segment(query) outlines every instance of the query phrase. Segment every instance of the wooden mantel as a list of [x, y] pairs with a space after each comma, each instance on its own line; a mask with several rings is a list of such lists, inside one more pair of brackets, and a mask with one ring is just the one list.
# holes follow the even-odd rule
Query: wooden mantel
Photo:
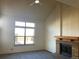
[[77, 36], [54, 36], [58, 39], [56, 40], [68, 41], [79, 41], [79, 37]]

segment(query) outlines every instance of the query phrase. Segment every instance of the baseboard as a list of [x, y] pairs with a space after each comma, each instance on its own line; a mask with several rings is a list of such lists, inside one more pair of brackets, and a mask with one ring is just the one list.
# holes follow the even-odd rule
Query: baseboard
[[42, 49], [40, 50], [36, 50], [28, 51], [18, 52], [12, 53], [0, 54], [1, 55], [6, 55], [13, 54], [22, 53], [26, 53], [35, 52], [46, 51], [48, 50]]

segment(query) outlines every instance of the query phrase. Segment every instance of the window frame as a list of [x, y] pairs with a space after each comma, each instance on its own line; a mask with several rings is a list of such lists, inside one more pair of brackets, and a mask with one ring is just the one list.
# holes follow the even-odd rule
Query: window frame
[[[15, 34], [15, 38], [14, 43], [15, 46], [19, 46], [30, 45], [34, 45], [35, 43], [35, 41], [33, 40], [34, 43], [30, 44], [27, 44], [26, 41], [26, 37], [31, 37], [35, 38], [35, 27], [37, 26], [33, 27], [28, 27], [27, 28], [26, 23], [32, 23], [36, 24], [34, 22], [30, 22], [22, 21], [15, 21], [15, 23], [18, 22], [24, 22], [25, 24], [25, 26], [17, 26], [15, 25], [14, 31], [15, 33], [15, 28], [24, 28], [24, 32], [25, 30], [24, 35], [25, 36], [16, 36]], [[34, 36], [26, 36], [26, 29], [34, 29]], [[22, 44], [17, 44], [15, 43], [16, 41], [16, 37], [24, 37], [24, 43]]]

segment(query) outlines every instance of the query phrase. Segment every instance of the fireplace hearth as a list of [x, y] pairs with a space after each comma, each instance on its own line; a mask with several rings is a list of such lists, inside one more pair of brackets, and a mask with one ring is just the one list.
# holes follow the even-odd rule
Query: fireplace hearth
[[[62, 56], [69, 57], [69, 59], [79, 59], [79, 37], [67, 36], [54, 36], [57, 38], [56, 43], [56, 52], [57, 56], [59, 59], [63, 59]], [[66, 59], [68, 59], [67, 57]]]

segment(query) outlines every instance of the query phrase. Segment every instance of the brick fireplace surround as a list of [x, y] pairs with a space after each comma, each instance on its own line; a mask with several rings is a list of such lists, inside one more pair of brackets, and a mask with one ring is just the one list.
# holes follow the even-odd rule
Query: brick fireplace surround
[[[71, 36], [54, 36], [58, 39], [56, 41], [56, 45], [57, 53], [56, 51], [58, 59], [62, 59], [60, 51], [60, 44], [63, 43], [69, 45], [71, 45], [72, 52], [71, 50], [72, 54], [73, 55], [69, 58], [71, 59], [79, 59], [79, 37]], [[67, 57], [66, 55], [65, 57]]]

